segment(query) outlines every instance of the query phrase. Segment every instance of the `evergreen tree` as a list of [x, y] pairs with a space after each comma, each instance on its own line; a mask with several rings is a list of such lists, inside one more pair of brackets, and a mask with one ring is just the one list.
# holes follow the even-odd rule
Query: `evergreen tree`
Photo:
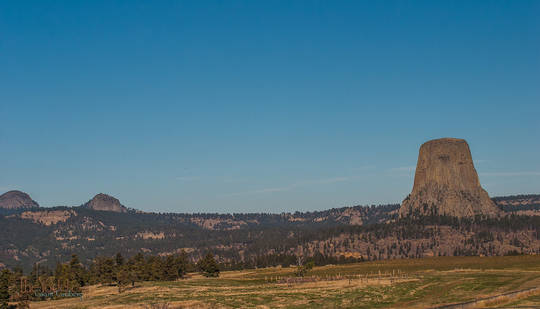
[[9, 270], [5, 269], [0, 272], [0, 308], [3, 309], [8, 308], [8, 304], [10, 296], [9, 291], [9, 286], [10, 276], [11, 274]]
[[131, 268], [134, 276], [134, 280], [139, 281], [145, 281], [149, 280], [148, 271], [146, 270], [147, 268], [147, 264], [144, 257], [142, 253], [138, 253], [130, 259], [129, 263], [131, 264]]
[[119, 293], [122, 293], [124, 287], [130, 282], [129, 273], [127, 267], [120, 267], [116, 275], [117, 280], [117, 284]]
[[189, 264], [189, 260], [187, 254], [183, 249], [182, 252], [176, 257], [176, 261], [175, 262], [177, 265], [177, 274], [179, 278], [183, 278], [187, 272], [188, 270]]
[[56, 279], [62, 282], [67, 279], [68, 272], [67, 269], [67, 265], [59, 263], [57, 263], [54, 275]]
[[72, 257], [69, 263], [69, 268], [68, 266], [70, 280], [80, 287], [84, 286], [85, 284], [85, 271], [76, 254], [72, 254]]
[[178, 278], [178, 274], [179, 266], [174, 255], [170, 255], [166, 257], [163, 267], [163, 272], [164, 274], [162, 279], [170, 281], [175, 280]]
[[149, 278], [148, 280], [152, 280], [156, 281], [163, 280], [162, 278], [164, 277], [163, 272], [164, 274], [161, 257], [157, 256], [150, 256], [147, 260], [147, 265], [146, 270], [148, 274], [147, 274]]
[[209, 252], [199, 261], [197, 266], [204, 276], [209, 277], [218, 277], [220, 271], [217, 263], [215, 260], [213, 255]]
[[124, 259], [120, 252], [118, 252], [115, 257], [116, 266], [120, 266], [124, 265]]
[[112, 258], [103, 257], [99, 257], [94, 260], [94, 264], [92, 268], [92, 272], [93, 272], [92, 276], [96, 279], [97, 282], [104, 284], [110, 284], [115, 282], [116, 276], [114, 268], [114, 262]]
[[135, 286], [135, 282], [139, 279], [138, 278], [136, 271], [131, 267], [129, 268], [128, 269], [128, 279], [130, 283], [131, 281], [131, 286], [133, 287]]

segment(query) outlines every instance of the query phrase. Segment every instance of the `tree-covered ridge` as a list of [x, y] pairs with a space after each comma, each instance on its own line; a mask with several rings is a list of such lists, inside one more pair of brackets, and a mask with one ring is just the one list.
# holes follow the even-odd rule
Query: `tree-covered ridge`
[[521, 195], [516, 195], [500, 197], [495, 197], [491, 199], [503, 210], [508, 212], [523, 211], [530, 211], [528, 210], [536, 211], [540, 211], [540, 195], [536, 194], [525, 194]]
[[500, 196], [491, 198], [496, 202], [505, 201], [521, 201], [529, 199], [540, 201], [540, 194], [520, 194], [518, 195]]
[[77, 254], [72, 254], [71, 259], [63, 263], [57, 263], [54, 270], [47, 266], [35, 263], [29, 273], [24, 273], [20, 267], [9, 269], [5, 268], [0, 273], [0, 308], [8, 308], [8, 302], [17, 302], [18, 307], [26, 308], [29, 300], [36, 300], [53, 299], [77, 296], [83, 287], [96, 284], [117, 286], [120, 294], [126, 289], [134, 286], [136, 282], [149, 281], [173, 281], [185, 277], [188, 271], [192, 272], [197, 271], [208, 277], [219, 277], [220, 267], [210, 252], [208, 253], [196, 263], [190, 261], [184, 252], [163, 257], [154, 255], [145, 256], [139, 253], [126, 259], [119, 253], [111, 257], [99, 256], [87, 264], [82, 264]]
[[[30, 265], [37, 260], [49, 263], [68, 257], [73, 252], [78, 252], [81, 259], [88, 260], [99, 254], [109, 255], [118, 250], [127, 254], [133, 254], [139, 251], [153, 253], [172, 253], [184, 249], [194, 255], [202, 247], [211, 247], [222, 251], [231, 252], [236, 248], [258, 247], [269, 242], [276, 243], [298, 230], [319, 229], [323, 227], [339, 226], [351, 224], [363, 224], [362, 219], [366, 222], [382, 222], [392, 218], [391, 211], [397, 209], [398, 205], [357, 207], [334, 209], [318, 212], [283, 214], [201, 214], [147, 213], [132, 211], [121, 213], [99, 211], [83, 208], [55, 207], [37, 212], [24, 212], [16, 215], [0, 216], [0, 222], [4, 228], [0, 233], [0, 262], [7, 265], [21, 264]], [[46, 213], [46, 218], [34, 215]], [[50, 214], [55, 214], [57, 218], [50, 218]], [[235, 254], [226, 254], [233, 258]]]
[[111, 256], [120, 251], [125, 257], [140, 253], [165, 256], [185, 251], [191, 261], [200, 259], [209, 249], [215, 254], [220, 263], [240, 267], [262, 266], [279, 263], [283, 260], [293, 264], [297, 255], [314, 256], [321, 254], [326, 259], [374, 259], [441, 255], [468, 254], [501, 255], [512, 253], [532, 253], [538, 247], [538, 216], [512, 216], [496, 219], [462, 220], [440, 217], [429, 225], [429, 218], [418, 221], [397, 218], [398, 204], [391, 205], [343, 207], [322, 211], [273, 214], [200, 214], [148, 213], [132, 210], [125, 213], [98, 211], [81, 207], [58, 207], [20, 212], [0, 217], [0, 266], [14, 267], [18, 265], [27, 270], [36, 262], [52, 267], [59, 262], [66, 261], [75, 252], [85, 265], [99, 256]]

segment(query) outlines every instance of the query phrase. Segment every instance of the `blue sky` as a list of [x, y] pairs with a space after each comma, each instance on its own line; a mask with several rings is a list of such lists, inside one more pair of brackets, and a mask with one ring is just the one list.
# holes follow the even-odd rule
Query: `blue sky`
[[536, 1], [182, 1], [1, 1], [0, 6], [0, 191], [15, 189], [26, 191], [43, 206], [80, 205], [101, 191], [118, 197], [125, 205], [144, 210], [184, 212], [274, 212], [325, 209], [350, 205], [400, 202], [411, 190], [419, 145], [430, 139], [450, 136], [468, 140], [483, 185], [491, 195], [540, 193], [540, 2]]

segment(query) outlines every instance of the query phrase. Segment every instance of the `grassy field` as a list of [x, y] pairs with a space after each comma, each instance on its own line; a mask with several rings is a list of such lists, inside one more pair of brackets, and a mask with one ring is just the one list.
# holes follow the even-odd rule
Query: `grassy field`
[[[172, 282], [143, 282], [119, 294], [117, 288], [112, 286], [93, 286], [85, 288], [82, 300], [78, 298], [36, 302], [31, 303], [31, 308], [274, 308], [426, 308], [453, 303], [463, 302], [523, 289], [540, 286], [540, 256], [511, 256], [505, 257], [447, 257], [369, 262], [355, 264], [317, 267], [310, 272], [304, 282], [292, 282], [294, 268], [271, 268], [252, 270], [223, 272], [219, 278], [206, 278], [193, 273], [188, 279]], [[487, 304], [488, 307], [528, 306], [540, 306], [540, 293], [533, 293], [524, 297], [507, 299]]]

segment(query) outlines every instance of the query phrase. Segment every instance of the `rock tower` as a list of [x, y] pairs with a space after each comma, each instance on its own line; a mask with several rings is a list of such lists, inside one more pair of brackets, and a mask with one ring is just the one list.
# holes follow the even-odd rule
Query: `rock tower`
[[466, 140], [454, 138], [442, 138], [425, 142], [420, 148], [416, 170], [413, 189], [411, 193], [403, 202], [399, 211], [400, 217], [434, 215], [442, 215], [458, 217], [472, 217], [479, 215], [494, 217], [500, 215], [500, 210], [490, 198], [487, 192], [481, 187], [477, 173], [474, 167], [470, 150]]

